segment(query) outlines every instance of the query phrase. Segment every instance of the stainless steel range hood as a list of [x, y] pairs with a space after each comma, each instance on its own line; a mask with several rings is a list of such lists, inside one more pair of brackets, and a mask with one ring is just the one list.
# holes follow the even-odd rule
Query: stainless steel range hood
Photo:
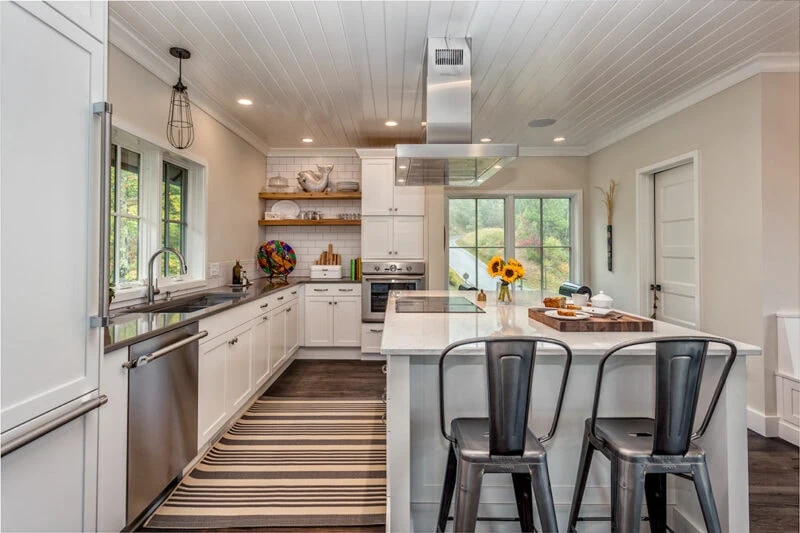
[[518, 144], [494, 144], [488, 143], [472, 144], [471, 115], [471, 54], [468, 40], [464, 38], [429, 38], [423, 67], [424, 77], [423, 114], [426, 118], [427, 126], [426, 144], [408, 144], [396, 145], [396, 165], [395, 180], [397, 185], [428, 185], [477, 186], [484, 182], [518, 156]]

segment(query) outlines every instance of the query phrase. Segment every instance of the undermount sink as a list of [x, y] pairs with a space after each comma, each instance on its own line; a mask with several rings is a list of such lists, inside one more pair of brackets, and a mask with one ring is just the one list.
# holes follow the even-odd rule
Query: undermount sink
[[221, 304], [237, 300], [245, 295], [241, 293], [208, 293], [197, 296], [184, 298], [179, 300], [155, 303], [148, 305], [137, 306], [125, 309], [122, 313], [189, 313], [198, 311]]

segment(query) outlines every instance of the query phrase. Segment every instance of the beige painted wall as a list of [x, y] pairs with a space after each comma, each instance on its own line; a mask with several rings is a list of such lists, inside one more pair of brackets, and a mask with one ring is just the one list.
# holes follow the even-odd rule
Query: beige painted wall
[[[261, 234], [257, 223], [262, 206], [257, 194], [265, 183], [266, 157], [253, 147], [196, 106], [192, 109], [195, 128], [195, 141], [191, 147], [179, 153], [206, 166], [207, 220], [207, 262], [227, 263], [236, 259], [252, 260]], [[165, 130], [171, 88], [115, 47], [109, 45], [109, 76], [108, 85], [109, 99], [114, 107], [114, 124], [157, 145], [168, 147]], [[228, 273], [224, 267], [221, 273]]]
[[[782, 276], [794, 267], [794, 280], [797, 281], [797, 237], [787, 242], [774, 239], [771, 228], [787, 224], [797, 228], [797, 137], [786, 136], [780, 145], [771, 141], [774, 136], [784, 136], [790, 124], [775, 119], [779, 116], [797, 126], [797, 74], [773, 74], [755, 76], [647, 128], [589, 157], [590, 185], [606, 186], [611, 178], [620, 182], [614, 226], [614, 272], [607, 272], [606, 264], [605, 210], [596, 194], [589, 203], [589, 237], [593, 288], [611, 293], [620, 308], [637, 312], [636, 263], [635, 177], [637, 170], [694, 150], [699, 151], [700, 231], [700, 281], [701, 311], [699, 327], [705, 331], [760, 345], [765, 343], [765, 321], [776, 305], [772, 289], [765, 291], [765, 279], [772, 283], [778, 273]], [[768, 372], [774, 366], [775, 354], [772, 346], [765, 346], [765, 357], [748, 360], [748, 402], [752, 409], [770, 414], [775, 412], [774, 380]], [[794, 264], [775, 265], [765, 257], [782, 246], [794, 247]], [[787, 293], [796, 292], [797, 285], [789, 284]]]
[[762, 376], [766, 397], [765, 406], [767, 414], [774, 414], [777, 406], [770, 403], [774, 398], [774, 373], [777, 368], [777, 324], [774, 315], [777, 311], [800, 311], [800, 74], [773, 74], [762, 74], [762, 195], [763, 223], [762, 227], [764, 278], [763, 319], [764, 337], [763, 344], [766, 357], [761, 361], [754, 361], [750, 366], [751, 381], [756, 385]]
[[[588, 157], [538, 157], [520, 157], [479, 187], [466, 189], [481, 194], [489, 194], [501, 192], [540, 192], [568, 190], [572, 191], [579, 190], [583, 192], [584, 212], [582, 218], [584, 222], [583, 227], [584, 282], [588, 282], [589, 277], [587, 240], [586, 203], [588, 191]], [[447, 285], [446, 269], [445, 226], [445, 206], [446, 192], [444, 187], [428, 187], [426, 193], [426, 213], [428, 257], [428, 286], [433, 289], [445, 289]]]

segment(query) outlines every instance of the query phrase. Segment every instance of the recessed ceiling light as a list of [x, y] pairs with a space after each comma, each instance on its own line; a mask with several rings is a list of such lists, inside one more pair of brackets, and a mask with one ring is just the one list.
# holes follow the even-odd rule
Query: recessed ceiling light
[[534, 128], [551, 126], [551, 125], [555, 124], [556, 120], [552, 118], [536, 118], [538, 119], [531, 120], [528, 124], [528, 126]]
[[393, 127], [398, 125], [398, 122], [391, 120], [385, 122], [385, 125], [389, 127]]
[[494, 169], [502, 169], [502, 166], [500, 165], [494, 165]]
[[422, 127], [426, 127], [427, 126], [427, 122], [425, 121], [423, 121], [420, 123]]
[[479, 141], [483, 143], [488, 143], [492, 141], [492, 139], [487, 137], [479, 139], [481, 140]]
[[405, 169], [408, 167], [405, 165], [399, 165], [398, 168], [401, 169]]
[[311, 138], [303, 138], [300, 140], [304, 143], [312, 143], [313, 141], [313, 139]]
[[553, 138], [553, 142], [557, 143], [561, 143], [565, 141], [566, 140], [565, 137], [561, 136]]
[[240, 105], [249, 106], [253, 104], [253, 101], [249, 99], [243, 98], [242, 99], [238, 99], [237, 101]]

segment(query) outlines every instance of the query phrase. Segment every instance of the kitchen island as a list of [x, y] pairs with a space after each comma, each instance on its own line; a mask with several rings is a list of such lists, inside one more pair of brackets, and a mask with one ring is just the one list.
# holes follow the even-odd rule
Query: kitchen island
[[[438, 399], [438, 362], [441, 351], [452, 342], [473, 337], [525, 335], [551, 337], [565, 342], [572, 348], [574, 357], [556, 437], [545, 444], [560, 530], [565, 530], [578, 465], [585, 418], [590, 418], [598, 363], [605, 350], [623, 341], [663, 336], [696, 335], [700, 332], [657, 321], [652, 333], [563, 333], [528, 318], [527, 309], [539, 299], [518, 294], [514, 306], [494, 306], [492, 293], [483, 313], [447, 312], [396, 312], [397, 299], [425, 296], [462, 296], [474, 301], [476, 292], [419, 291], [394, 294], [387, 307], [381, 350], [387, 358], [387, 531], [434, 531], [447, 455], [447, 441], [440, 435]], [[761, 355], [759, 347], [737, 342], [738, 354], [707, 432], [697, 443], [706, 450], [715, 498], [724, 531], [748, 531], [748, 501], [745, 357]], [[653, 416], [653, 349], [640, 349], [615, 355], [606, 367], [598, 416]], [[449, 356], [445, 369], [445, 403], [447, 420], [460, 416], [487, 416], [486, 380], [481, 348], [476, 346], [457, 351], [464, 356]], [[550, 425], [564, 363], [563, 349], [542, 343], [538, 350], [534, 373], [530, 425], [535, 434], [542, 435]], [[692, 483], [669, 475], [668, 496], [669, 507], [668, 524], [676, 531], [701, 531], [705, 529]], [[516, 517], [516, 510], [510, 476], [494, 475], [484, 478], [479, 516]], [[597, 453], [587, 484], [581, 516], [610, 516], [609, 464]], [[705, 411], [728, 352], [725, 346], [710, 345], [700, 396], [698, 421]], [[516, 522], [479, 522], [479, 529], [492, 531], [519, 530]], [[584, 522], [581, 531], [609, 531], [610, 522]]]

